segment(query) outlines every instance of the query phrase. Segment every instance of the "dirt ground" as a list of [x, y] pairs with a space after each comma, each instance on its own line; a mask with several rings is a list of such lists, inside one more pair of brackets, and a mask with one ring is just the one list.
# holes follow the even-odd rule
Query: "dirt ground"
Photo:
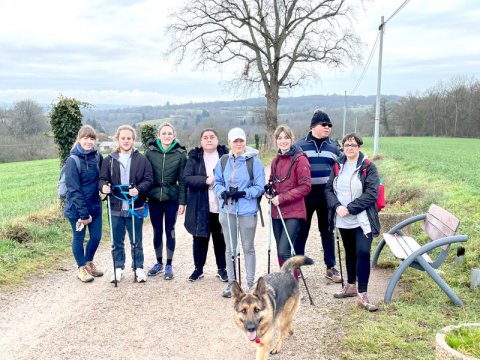
[[[76, 279], [76, 268], [73, 257], [59, 263], [56, 270], [42, 277], [32, 277], [22, 289], [0, 293], [0, 359], [69, 359], [78, 358], [109, 359], [214, 359], [242, 360], [255, 358], [254, 346], [248, 343], [233, 321], [231, 300], [220, 297], [225, 284], [215, 277], [216, 267], [211, 244], [203, 279], [193, 283], [186, 280], [193, 270], [192, 239], [183, 227], [184, 217], [180, 216], [176, 228], [177, 244], [173, 264], [175, 278], [170, 281], [163, 280], [163, 276], [149, 277], [144, 284], [133, 283], [133, 273], [129, 272], [116, 289], [109, 281], [112, 273], [112, 263], [107, 238], [102, 240], [105, 246], [97, 253], [96, 263], [107, 274], [91, 283], [85, 284]], [[295, 334], [287, 339], [281, 353], [270, 358], [279, 360], [288, 359], [339, 359], [338, 342], [342, 336], [342, 318], [355, 307], [355, 299], [339, 300], [333, 298], [333, 293], [340, 289], [340, 285], [329, 282], [324, 276], [325, 270], [318, 231], [312, 228], [305, 252], [316, 261], [316, 265], [302, 268], [315, 304], [311, 306], [302, 283], [301, 288], [305, 295], [294, 322]], [[262, 228], [259, 221], [256, 234], [257, 277], [267, 272], [268, 224]], [[372, 271], [369, 294], [374, 303], [380, 303], [390, 274], [380, 269]], [[144, 225], [145, 266], [147, 270], [154, 262], [151, 224]], [[277, 271], [275, 242], [272, 238], [272, 270]], [[268, 214], [264, 200], [264, 217]], [[375, 312], [365, 315], [376, 316]]]

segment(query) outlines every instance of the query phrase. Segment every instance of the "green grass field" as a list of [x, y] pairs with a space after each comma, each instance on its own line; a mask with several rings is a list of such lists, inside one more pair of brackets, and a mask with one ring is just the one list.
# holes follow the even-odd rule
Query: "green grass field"
[[[399, 212], [410, 211], [416, 214], [425, 212], [431, 203], [435, 203], [449, 210], [461, 220], [460, 232], [469, 235], [465, 258], [461, 266], [455, 266], [455, 248], [442, 268], [442, 276], [465, 303], [465, 308], [457, 308], [431, 279], [420, 271], [407, 270], [400, 282], [402, 293], [394, 298], [392, 303], [381, 307], [381, 311], [371, 314], [358, 309], [340, 321], [346, 332], [346, 337], [338, 340], [344, 359], [435, 359], [434, 333], [445, 326], [462, 322], [480, 322], [480, 292], [469, 291], [470, 269], [480, 267], [480, 140], [473, 139], [421, 138], [381, 138], [379, 146], [381, 158], [375, 162], [385, 183], [388, 204], [385, 212]], [[70, 230], [58, 209], [56, 191], [59, 168], [58, 160], [44, 160], [0, 165], [0, 180], [2, 184], [0, 195], [0, 286], [10, 285], [22, 281], [26, 276], [43, 271], [60, 258], [70, 255]], [[390, 255], [387, 247], [380, 258], [380, 264], [398, 264]], [[367, 137], [364, 149], [365, 154], [372, 155], [373, 140]]]

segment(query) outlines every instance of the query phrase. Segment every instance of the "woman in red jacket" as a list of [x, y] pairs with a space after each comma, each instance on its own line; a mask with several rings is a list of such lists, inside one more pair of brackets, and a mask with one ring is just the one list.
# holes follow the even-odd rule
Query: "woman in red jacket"
[[[271, 163], [271, 169], [269, 183], [265, 188], [268, 197], [273, 196], [271, 199], [272, 207], [271, 211], [273, 232], [276, 240], [278, 260], [281, 267], [284, 262], [291, 257], [291, 248], [287, 235], [287, 231], [293, 244], [294, 243], [302, 220], [306, 220], [306, 209], [304, 201], [304, 197], [310, 192], [311, 186], [311, 180], [310, 165], [306, 156], [299, 146], [293, 145], [294, 135], [291, 129], [285, 125], [279, 125], [273, 134], [279, 149], [278, 153]], [[283, 226], [278, 209], [280, 209], [282, 215], [285, 223], [285, 227]]]

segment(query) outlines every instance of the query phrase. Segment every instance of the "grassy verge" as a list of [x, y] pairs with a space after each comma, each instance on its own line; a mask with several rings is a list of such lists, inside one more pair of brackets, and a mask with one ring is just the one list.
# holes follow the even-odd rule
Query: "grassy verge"
[[[435, 333], [444, 326], [465, 322], [478, 322], [480, 315], [480, 293], [469, 291], [470, 268], [479, 267], [480, 251], [480, 210], [478, 205], [480, 201], [480, 141], [473, 139], [406, 138], [382, 138], [380, 144], [383, 157], [376, 162], [386, 185], [388, 206], [384, 211], [391, 212], [412, 211], [417, 214], [425, 212], [431, 203], [435, 203], [445, 208], [457, 216], [461, 221], [459, 233], [468, 235], [465, 259], [460, 266], [455, 265], [455, 248], [451, 250], [449, 257], [441, 269], [445, 280], [465, 303], [464, 309], [455, 306], [426, 273], [411, 269], [406, 271], [400, 282], [403, 289], [402, 294], [396, 297], [377, 314], [367, 314], [362, 311], [354, 311], [346, 323], [353, 325], [348, 328], [342, 357], [350, 359], [435, 359]], [[382, 254], [379, 261], [391, 261], [388, 248]], [[371, 139], [366, 139], [365, 153], [371, 153]], [[417, 227], [414, 231], [420, 231]]]

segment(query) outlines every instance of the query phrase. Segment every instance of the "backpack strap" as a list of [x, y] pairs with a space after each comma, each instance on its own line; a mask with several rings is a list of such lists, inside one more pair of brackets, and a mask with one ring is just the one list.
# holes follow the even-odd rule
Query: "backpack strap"
[[76, 165], [78, 173], [80, 174], [81, 172], [81, 166], [79, 157], [76, 155], [72, 155], [74, 154], [70, 155], [71, 159], [72, 157]]
[[[246, 160], [246, 164], [250, 179], [249, 187], [250, 186], [252, 185], [254, 181], [253, 168], [253, 157], [251, 157]], [[227, 154], [225, 154], [221, 156], [220, 160], [221, 162], [222, 176], [223, 178], [223, 175], [229, 155]]]

